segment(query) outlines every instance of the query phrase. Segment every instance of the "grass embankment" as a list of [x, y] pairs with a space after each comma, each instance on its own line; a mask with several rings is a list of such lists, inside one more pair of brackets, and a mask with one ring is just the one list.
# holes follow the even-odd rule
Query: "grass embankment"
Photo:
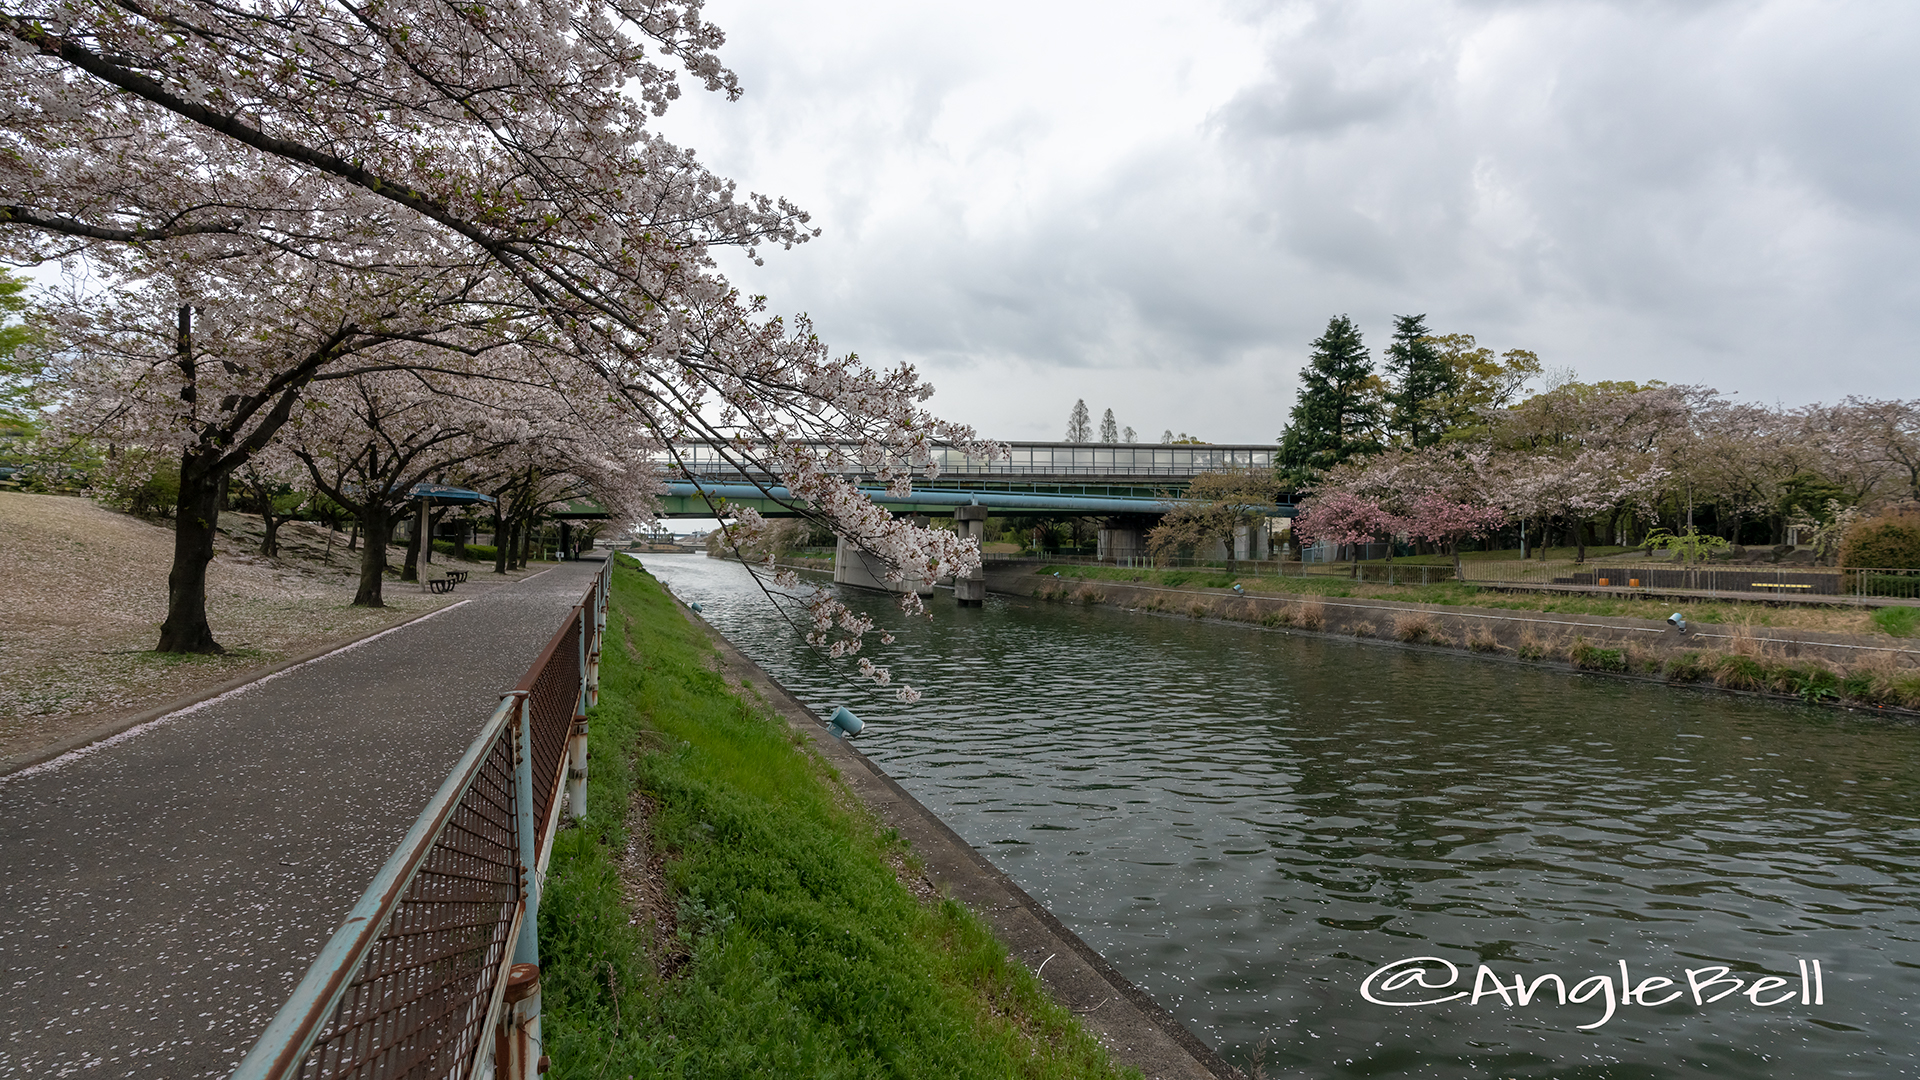
[[1136, 569], [1065, 564], [1040, 567], [1037, 573], [1059, 573], [1063, 579], [1098, 580], [1182, 588], [1228, 588], [1237, 583], [1252, 594], [1346, 598], [1509, 610], [1662, 620], [1677, 610], [1691, 622], [1869, 635], [1883, 633], [1899, 637], [1911, 636], [1920, 622], [1920, 609], [1900, 608], [1873, 609], [1666, 598], [1643, 598], [1502, 590], [1449, 580], [1425, 585], [1390, 585], [1330, 575], [1294, 576], [1231, 576], [1223, 569]]
[[[1851, 663], [1781, 656], [1752, 632], [1765, 625], [1755, 614], [1772, 613], [1763, 604], [1650, 604], [1594, 598], [1534, 605], [1500, 602], [1500, 594], [1458, 593], [1473, 588], [1456, 583], [1399, 589], [1348, 582], [1349, 589], [1324, 589], [1327, 579], [1305, 579], [1307, 589], [1279, 590], [1271, 578], [1240, 578], [1246, 597], [1228, 595], [1170, 597], [1152, 593], [1140, 606], [1149, 610], [1319, 632], [1331, 632], [1504, 655], [1528, 662], [1565, 663], [1582, 670], [1660, 678], [1673, 683], [1704, 683], [1727, 689], [1797, 697], [1806, 702], [1920, 710], [1920, 671], [1900, 666], [1889, 652], [1869, 652]], [[1470, 611], [1444, 616], [1426, 611], [1389, 609], [1391, 620], [1338, 618], [1320, 598], [1327, 596], [1436, 603], [1435, 594], [1455, 596], [1454, 606], [1604, 615], [1627, 615], [1658, 620], [1678, 606], [1693, 624], [1728, 623], [1732, 636], [1726, 648], [1675, 650], [1648, 647], [1635, 642], [1594, 641], [1585, 633], [1528, 624], [1505, 642]], [[1184, 588], [1227, 588], [1235, 582], [1222, 573], [1055, 566], [1061, 581], [1035, 591], [1039, 599], [1087, 603], [1104, 603], [1107, 597], [1092, 581]], [[1860, 632], [1873, 627], [1896, 636], [1908, 636], [1920, 623], [1920, 609], [1904, 607], [1858, 613]], [[1651, 614], [1627, 607], [1637, 603]]]
[[[715, 651], [648, 574], [617, 562], [599, 702], [592, 716], [590, 816], [557, 837], [541, 914], [545, 1039], [559, 1077], [1103, 1077], [1119, 1075], [1098, 1045], [960, 904], [949, 900], [917, 901], [892, 869], [911, 857], [897, 838], [882, 832], [784, 722], [709, 669]], [[665, 857], [663, 875], [675, 926], [669, 933], [633, 918], [631, 829]]]

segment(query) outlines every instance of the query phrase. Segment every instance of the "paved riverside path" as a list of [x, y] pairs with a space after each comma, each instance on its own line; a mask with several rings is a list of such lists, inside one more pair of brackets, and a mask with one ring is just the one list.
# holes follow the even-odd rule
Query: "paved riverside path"
[[224, 1077], [238, 1063], [471, 741], [498, 701], [535, 659], [602, 565], [589, 559], [491, 588], [472, 599], [87, 751], [0, 779], [0, 1077]]

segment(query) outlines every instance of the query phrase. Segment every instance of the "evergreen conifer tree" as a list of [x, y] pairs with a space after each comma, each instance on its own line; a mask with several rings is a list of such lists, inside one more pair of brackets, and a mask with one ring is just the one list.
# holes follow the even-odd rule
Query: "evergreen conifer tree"
[[1296, 486], [1309, 485], [1325, 471], [1355, 455], [1374, 452], [1380, 448], [1375, 434], [1380, 421], [1379, 382], [1357, 326], [1344, 314], [1331, 319], [1323, 335], [1314, 340], [1309, 365], [1300, 372], [1300, 389], [1281, 439], [1276, 469], [1282, 480]]
[[1083, 443], [1092, 441], [1092, 432], [1090, 415], [1084, 400], [1080, 398], [1075, 404], [1071, 412], [1064, 441], [1071, 443]]
[[1389, 432], [1415, 449], [1436, 444], [1446, 432], [1452, 402], [1458, 391], [1458, 373], [1420, 315], [1395, 316], [1393, 343], [1385, 350], [1385, 367], [1392, 384], [1386, 396]]

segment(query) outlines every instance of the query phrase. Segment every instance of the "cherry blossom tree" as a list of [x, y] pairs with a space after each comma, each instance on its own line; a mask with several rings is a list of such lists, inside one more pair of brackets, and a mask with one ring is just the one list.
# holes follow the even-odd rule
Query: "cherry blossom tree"
[[1597, 516], [1613, 514], [1626, 510], [1647, 513], [1667, 474], [1653, 456], [1612, 449], [1588, 449], [1567, 457], [1542, 454], [1510, 454], [1504, 471], [1505, 487], [1498, 492], [1509, 511], [1517, 517], [1566, 523], [1576, 544], [1576, 562], [1585, 562], [1585, 523]]
[[1324, 542], [1353, 548], [1353, 574], [1358, 577], [1359, 546], [1391, 538], [1404, 529], [1404, 521], [1379, 501], [1343, 487], [1335, 487], [1304, 501], [1291, 529], [1305, 546]]
[[138, 445], [179, 456], [179, 486], [167, 613], [156, 648], [170, 652], [220, 652], [205, 610], [206, 567], [212, 559], [219, 511], [234, 473], [267, 448], [313, 385], [395, 367], [397, 354], [380, 350], [396, 340], [415, 346], [405, 363], [428, 364], [432, 355], [467, 360], [511, 345], [513, 328], [474, 296], [484, 282], [467, 268], [448, 266], [439, 274], [388, 275], [335, 269], [314, 261], [269, 253], [208, 262], [142, 257], [127, 260], [141, 274], [105, 282], [71, 282], [48, 293], [47, 334], [63, 395], [57, 412], [56, 437]]
[[557, 501], [591, 497], [616, 518], [629, 521], [652, 517], [662, 488], [647, 436], [624, 422], [625, 412], [603, 392], [597, 397], [564, 380], [582, 377], [578, 367], [546, 364], [536, 349], [512, 346], [467, 359], [468, 371], [454, 370], [444, 359], [433, 369], [419, 357], [393, 356], [397, 352], [437, 352], [437, 348], [410, 342], [379, 351], [393, 367], [323, 384], [310, 393], [285, 433], [288, 451], [303, 463], [317, 489], [357, 515], [367, 542], [356, 605], [381, 606], [381, 582], [394, 515], [410, 501], [417, 484], [458, 479], [474, 485], [505, 477], [507, 512], [521, 538], [536, 513]]
[[[844, 477], [852, 465], [899, 490], [936, 468], [930, 451], [941, 444], [989, 455], [996, 447], [922, 409], [930, 390], [910, 367], [876, 372], [853, 356], [833, 356], [805, 321], [769, 317], [764, 299], [742, 295], [716, 271], [713, 250], [737, 246], [757, 261], [763, 248], [806, 241], [808, 216], [783, 200], [743, 193], [646, 128], [680, 93], [683, 80], [736, 97], [739, 83], [714, 55], [723, 38], [692, 0], [610, 5], [584, 0], [513, 5], [415, 0], [375, 8], [321, 0], [285, 5], [179, 0], [75, 8], [52, 0], [27, 0], [0, 17], [16, 47], [0, 58], [8, 101], [0, 165], [10, 197], [0, 212], [0, 240], [17, 259], [169, 246], [196, 253], [282, 251], [327, 264], [413, 266], [431, 249], [489, 269], [500, 307], [538, 323], [549, 344], [595, 373], [665, 458], [679, 464], [675, 446], [701, 440], [766, 488], [787, 487], [796, 507], [897, 568], [965, 571], [978, 552], [875, 511]], [[366, 233], [355, 252], [340, 237], [355, 229]]]
[[1483, 448], [1459, 451], [1441, 446], [1403, 455], [1396, 470], [1399, 491], [1396, 503], [1403, 530], [1408, 537], [1444, 546], [1452, 557], [1456, 580], [1461, 577], [1460, 543], [1468, 539], [1484, 536], [1508, 522], [1508, 511], [1498, 502], [1498, 476], [1491, 454]]
[[1451, 498], [1444, 494], [1435, 493], [1420, 495], [1414, 498], [1404, 518], [1407, 535], [1445, 546], [1452, 559], [1456, 580], [1463, 577], [1459, 546], [1462, 541], [1486, 535], [1506, 523], [1509, 515], [1503, 508], [1470, 499]]
[[335, 382], [311, 393], [284, 435], [289, 452], [304, 465], [316, 489], [357, 516], [364, 542], [355, 606], [384, 607], [382, 591], [394, 518], [411, 501], [415, 487], [482, 455], [499, 451], [511, 443], [511, 436], [496, 430], [489, 418], [461, 408], [457, 400], [409, 373], [381, 372]]
[[1446, 546], [1453, 558], [1456, 576], [1460, 573], [1459, 543], [1468, 538], [1487, 534], [1509, 518], [1500, 500], [1503, 479], [1490, 453], [1483, 449], [1464, 450], [1446, 446], [1431, 446], [1416, 450], [1395, 450], [1337, 465], [1318, 484], [1308, 505], [1332, 507], [1333, 518], [1309, 518], [1304, 536], [1316, 537], [1329, 527], [1352, 539], [1331, 537], [1335, 542], [1359, 544], [1401, 536]]
[[[1851, 396], [1826, 414], [1829, 429], [1847, 443], [1858, 457], [1884, 468], [1891, 475], [1887, 493], [1920, 501], [1920, 401], [1882, 400]], [[1872, 496], [1861, 492], [1857, 502], [1868, 502]]]
[[276, 444], [247, 460], [234, 474], [233, 481], [251, 505], [262, 516], [263, 532], [258, 554], [273, 559], [280, 555], [278, 530], [306, 499], [308, 491], [304, 473], [288, 455], [274, 452], [280, 449]]
[[1526, 400], [1496, 417], [1490, 436], [1493, 447], [1504, 452], [1505, 467], [1489, 475], [1504, 477], [1500, 499], [1515, 516], [1538, 521], [1558, 521], [1567, 527], [1577, 549], [1575, 561], [1584, 562], [1587, 524], [1595, 517], [1648, 513], [1671, 471], [1666, 462], [1676, 447], [1687, 443], [1694, 402], [1711, 392], [1698, 388], [1611, 382], [1587, 384], [1568, 382]]

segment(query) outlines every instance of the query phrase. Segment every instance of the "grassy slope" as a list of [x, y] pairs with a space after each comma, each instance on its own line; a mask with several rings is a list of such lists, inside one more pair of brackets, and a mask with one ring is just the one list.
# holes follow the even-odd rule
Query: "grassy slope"
[[[541, 914], [545, 1035], [558, 1077], [1082, 1077], [1119, 1075], [1100, 1048], [968, 912], [951, 900], [922, 906], [898, 881], [886, 858], [899, 846], [835, 789], [827, 765], [798, 747], [785, 722], [743, 698], [708, 667], [713, 651], [651, 577], [619, 562], [602, 671], [602, 698], [592, 717], [590, 819], [558, 836]], [[652, 843], [668, 853], [667, 875], [691, 959], [669, 979], [657, 975], [643, 928], [631, 925], [615, 859], [628, 843], [625, 812], [636, 789], [656, 802]]]
[[[1631, 649], [1596, 647], [1577, 638], [1557, 645], [1521, 645], [1517, 655], [1524, 660], [1566, 661], [1586, 670], [1660, 676], [1672, 682], [1708, 682], [1730, 689], [1797, 696], [1810, 703], [1829, 701], [1862, 706], [1892, 706], [1920, 710], [1920, 673], [1897, 665], [1885, 654], [1865, 654], [1860, 662], [1848, 665], [1763, 655], [1764, 650], [1733, 645], [1731, 651], [1689, 650], [1664, 658]], [[1455, 582], [1399, 588], [1325, 578], [1241, 578], [1242, 586], [1251, 594], [1332, 596], [1583, 614], [1634, 616], [1657, 620], [1677, 606], [1692, 622], [1758, 626], [1804, 626], [1806, 616], [1819, 614], [1823, 609], [1772, 609], [1756, 604], [1621, 600], [1603, 597], [1539, 598], [1478, 590]], [[1234, 583], [1220, 570], [1145, 570], [1053, 565], [1042, 569], [1068, 580], [1136, 582], [1178, 588], [1225, 588]], [[1845, 613], [1858, 621], [1847, 628], [1859, 634], [1874, 629], [1901, 638], [1920, 630], [1920, 609], [1904, 607]], [[1223, 617], [1273, 626], [1294, 625], [1296, 611], [1226, 612]], [[1223, 614], [1209, 605], [1196, 605], [1192, 613]], [[1061, 589], [1057, 594], [1037, 593], [1044, 598], [1064, 598], [1072, 595]]]
[[1307, 595], [1568, 614], [1628, 617], [1661, 621], [1676, 609], [1684, 613], [1690, 622], [1805, 629], [1870, 635], [1881, 631], [1904, 637], [1905, 615], [1879, 619], [1865, 609], [1811, 606], [1777, 606], [1761, 603], [1683, 600], [1670, 597], [1647, 599], [1491, 589], [1452, 581], [1424, 585], [1384, 585], [1328, 575], [1304, 577], [1230, 576], [1222, 569], [1148, 570], [1070, 565], [1043, 566], [1038, 573], [1059, 573], [1063, 579], [1102, 580], [1174, 587], [1227, 588], [1237, 582], [1250, 593], [1273, 595]]

